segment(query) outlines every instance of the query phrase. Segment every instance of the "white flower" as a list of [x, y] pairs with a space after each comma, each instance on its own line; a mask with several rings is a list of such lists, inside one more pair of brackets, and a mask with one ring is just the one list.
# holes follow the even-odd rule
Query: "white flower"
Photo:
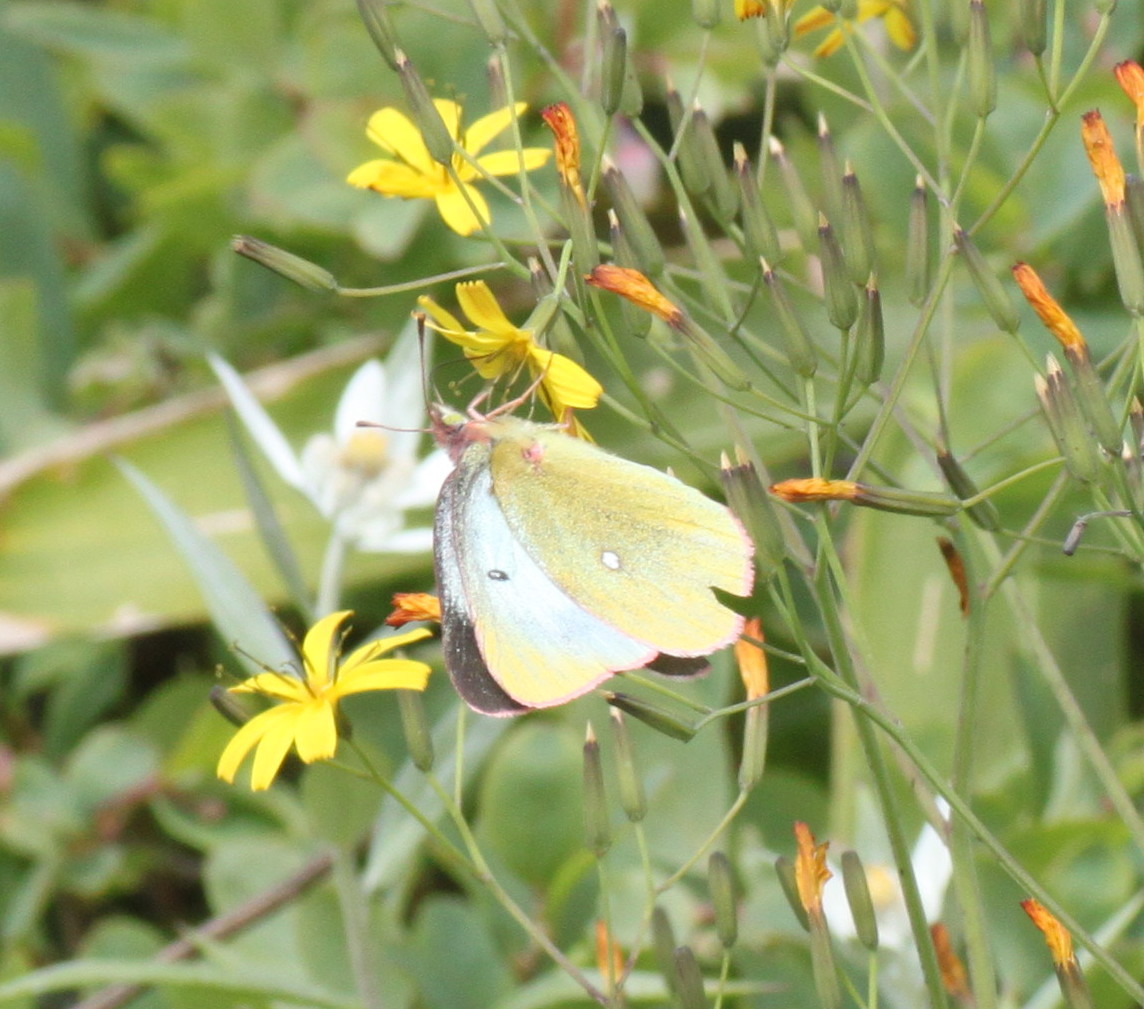
[[[363, 551], [420, 552], [431, 549], [433, 531], [428, 527], [405, 529], [405, 510], [431, 506], [453, 465], [439, 448], [418, 463], [418, 451], [426, 416], [420, 381], [421, 365], [415, 328], [411, 325], [399, 336], [384, 365], [375, 359], [365, 362], [350, 379], [338, 403], [332, 431], [312, 435], [298, 454], [231, 366], [212, 353], [207, 358], [249, 434], [284, 481], [304, 494], [328, 520], [343, 540]], [[360, 420], [380, 427], [359, 427]]]

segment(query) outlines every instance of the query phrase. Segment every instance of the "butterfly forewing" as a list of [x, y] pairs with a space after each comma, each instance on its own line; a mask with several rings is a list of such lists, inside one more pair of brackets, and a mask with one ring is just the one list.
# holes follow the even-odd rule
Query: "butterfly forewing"
[[717, 601], [712, 586], [739, 595], [749, 593], [753, 577], [751, 543], [729, 510], [658, 470], [616, 457], [556, 430], [506, 416], [495, 421], [490, 467], [496, 499], [517, 543], [577, 606], [614, 628], [661, 651], [677, 655], [704, 655], [732, 641], [741, 630], [742, 618]]
[[[442, 590], [444, 619], [447, 597], [454, 597], [447, 607], [451, 617], [463, 607], [485, 667], [504, 692], [524, 706], [539, 707], [560, 703], [587, 691], [614, 672], [642, 666], [656, 656], [656, 650], [587, 612], [551, 581], [522, 546], [516, 529], [507, 521], [492, 491], [490, 468], [482, 457], [488, 447], [474, 444], [464, 453], [453, 476], [447, 509], [453, 530], [450, 545], [439, 551], [445, 562], [439, 565], [439, 578], [456, 573], [461, 592]], [[447, 650], [463, 638], [446, 640]]]

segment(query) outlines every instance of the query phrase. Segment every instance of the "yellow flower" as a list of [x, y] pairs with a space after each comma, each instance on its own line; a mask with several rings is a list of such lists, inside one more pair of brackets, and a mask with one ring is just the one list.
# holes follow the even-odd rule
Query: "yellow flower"
[[[909, 18], [904, 0], [859, 0], [856, 21], [861, 22], [881, 16], [889, 39], [900, 49], [909, 51], [916, 42], [916, 32]], [[808, 32], [835, 24], [836, 15], [819, 5], [797, 20], [794, 26], [795, 35], [800, 37]], [[813, 52], [816, 57], [826, 57], [837, 51], [843, 43], [843, 30], [849, 30], [850, 26], [846, 21], [840, 21]]]
[[[567, 411], [594, 408], [603, 390], [601, 385], [581, 366], [567, 357], [541, 347], [534, 339], [531, 331], [519, 329], [509, 321], [488, 286], [482, 280], [457, 284], [455, 291], [461, 310], [471, 323], [477, 327], [476, 331], [465, 330], [458, 319], [424, 295], [418, 301], [432, 319], [438, 332], [447, 339], [461, 347], [477, 372], [485, 379], [514, 376], [525, 367], [533, 379], [539, 379], [538, 394], [555, 419], [562, 422], [568, 420]], [[579, 423], [573, 419], [570, 432], [583, 437]]]
[[430, 670], [425, 663], [404, 659], [378, 659], [381, 655], [427, 637], [430, 633], [426, 628], [370, 642], [341, 659], [339, 627], [350, 615], [350, 611], [334, 612], [318, 621], [306, 634], [301, 649], [304, 678], [268, 669], [229, 689], [234, 693], [257, 693], [281, 702], [252, 718], [231, 739], [218, 761], [217, 775], [230, 784], [248, 753], [255, 748], [251, 782], [252, 791], [268, 789], [292, 745], [305, 763], [332, 758], [337, 747], [336, 706], [340, 698], [365, 691], [389, 689], [424, 690]]
[[532, 170], [545, 164], [552, 152], [542, 148], [527, 148], [521, 151], [505, 150], [479, 156], [480, 152], [527, 108], [525, 103], [508, 106], [479, 119], [466, 129], [461, 129], [461, 107], [449, 99], [435, 99], [434, 104], [448, 130], [471, 161], [457, 152], [452, 161], [453, 175], [430, 155], [420, 132], [406, 116], [395, 108], [384, 108], [372, 114], [367, 127], [367, 136], [391, 156], [367, 162], [354, 169], [346, 179], [351, 185], [370, 189], [387, 196], [434, 199], [444, 222], [458, 234], [469, 235], [490, 221], [489, 209], [485, 199], [471, 183], [485, 175], [502, 176]]

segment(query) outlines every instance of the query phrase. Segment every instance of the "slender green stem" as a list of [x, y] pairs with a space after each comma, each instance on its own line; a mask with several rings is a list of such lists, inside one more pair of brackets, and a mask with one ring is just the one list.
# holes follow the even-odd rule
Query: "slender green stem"
[[319, 578], [319, 585], [314, 611], [320, 616], [331, 613], [338, 609], [341, 593], [345, 558], [348, 548], [348, 543], [338, 528], [336, 522], [332, 527], [323, 557]]
[[504, 263], [499, 261], [489, 264], [485, 264], [461, 268], [432, 275], [403, 283], [367, 288], [349, 288], [338, 286], [335, 292], [338, 296], [350, 298], [367, 298], [408, 293], [422, 290], [435, 284], [457, 280], [472, 276], [490, 273], [505, 267]]

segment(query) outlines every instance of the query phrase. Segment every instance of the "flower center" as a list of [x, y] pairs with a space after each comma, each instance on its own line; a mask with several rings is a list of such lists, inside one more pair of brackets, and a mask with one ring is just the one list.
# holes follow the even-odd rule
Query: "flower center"
[[381, 431], [374, 429], [358, 429], [340, 449], [338, 457], [338, 464], [342, 469], [351, 471], [366, 481], [378, 476], [385, 468], [389, 460], [388, 453], [388, 439]]

